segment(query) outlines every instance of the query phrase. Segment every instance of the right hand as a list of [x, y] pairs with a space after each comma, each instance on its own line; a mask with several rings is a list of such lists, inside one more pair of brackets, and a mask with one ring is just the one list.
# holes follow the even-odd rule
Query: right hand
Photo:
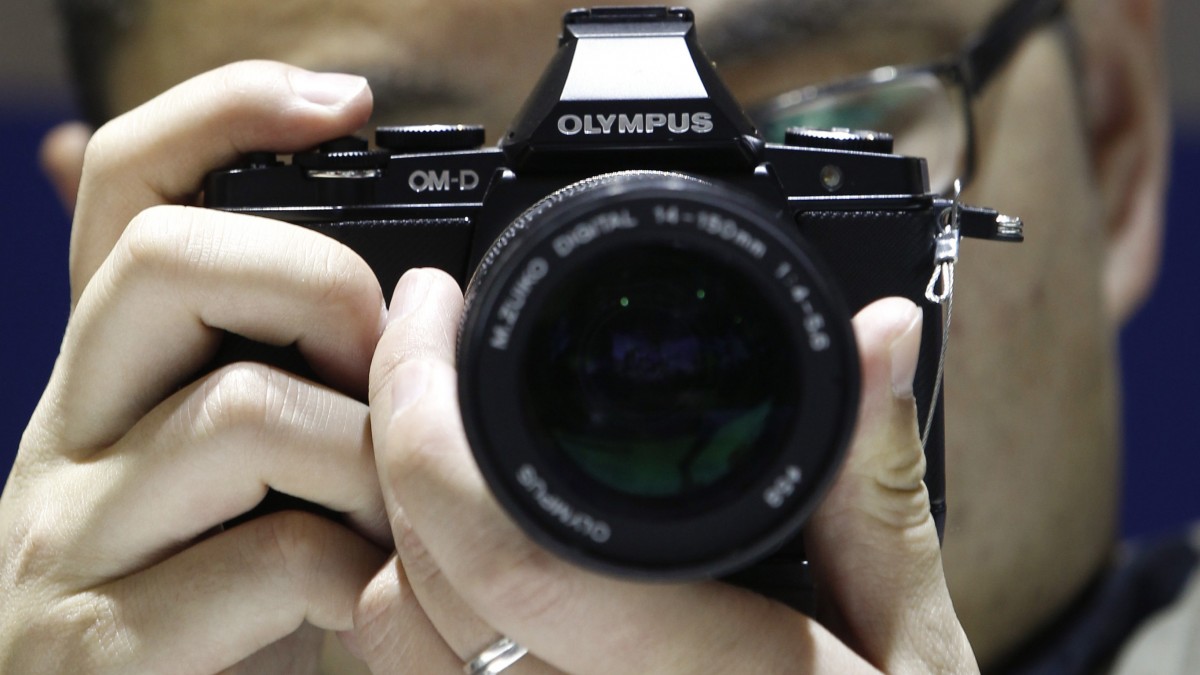
[[[362, 78], [314, 74], [275, 63], [248, 61], [192, 79], [100, 129], [88, 144], [74, 221], [71, 256], [72, 312], [54, 372], [23, 438], [0, 505], [0, 671], [18, 673], [313, 672], [323, 630], [350, 630], [357, 596], [393, 546], [374, 466], [365, 400], [369, 365], [385, 316], [382, 293], [370, 268], [347, 248], [313, 232], [275, 221], [191, 208], [206, 173], [251, 150], [296, 151], [359, 129], [370, 115], [371, 93]], [[211, 359], [224, 330], [276, 345], [295, 344], [328, 387], [264, 366], [239, 362], [191, 380]], [[255, 506], [269, 487], [346, 514], [346, 526], [295, 511], [276, 513], [225, 531], [220, 525]]]

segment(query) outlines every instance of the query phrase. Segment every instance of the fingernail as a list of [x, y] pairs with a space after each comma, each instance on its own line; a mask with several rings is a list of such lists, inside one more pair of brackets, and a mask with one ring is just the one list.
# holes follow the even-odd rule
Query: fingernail
[[890, 349], [892, 389], [895, 397], [901, 399], [913, 398], [913, 383], [919, 352], [921, 338], [922, 316], [921, 310], [914, 305], [908, 310], [907, 328], [893, 340]]
[[401, 278], [394, 292], [389, 318], [389, 322], [404, 318], [420, 307], [428, 295], [431, 284], [430, 275], [419, 269], [410, 269]]
[[342, 107], [356, 97], [367, 85], [366, 79], [358, 76], [336, 73], [318, 73], [302, 70], [294, 70], [289, 73], [289, 79], [294, 93], [312, 103], [331, 108]]
[[400, 365], [393, 373], [392, 396], [393, 414], [400, 414], [419, 400], [424, 394], [427, 388], [430, 372], [429, 365], [422, 361], [410, 361]]

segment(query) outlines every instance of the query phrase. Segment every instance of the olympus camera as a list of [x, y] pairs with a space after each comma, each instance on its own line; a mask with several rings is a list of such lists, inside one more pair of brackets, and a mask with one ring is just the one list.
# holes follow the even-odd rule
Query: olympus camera
[[892, 154], [890, 137], [869, 132], [792, 130], [783, 144], [764, 143], [697, 43], [692, 12], [682, 9], [624, 7], [571, 11], [565, 16], [557, 53], [499, 146], [484, 148], [482, 128], [450, 125], [378, 128], [372, 145], [360, 138], [342, 138], [288, 158], [254, 152], [240, 166], [209, 175], [204, 193], [207, 207], [276, 218], [316, 230], [349, 245], [371, 265], [386, 292], [408, 268], [433, 265], [453, 275], [467, 292], [457, 360], [462, 417], [474, 456], [494, 495], [531, 538], [569, 560], [603, 571], [655, 580], [721, 576], [797, 605], [804, 558], [797, 534], [837, 472], [854, 427], [859, 395], [859, 364], [850, 318], [861, 307], [884, 296], [904, 296], [924, 308], [924, 327], [914, 389], [922, 422], [928, 419], [926, 478], [939, 528], [944, 508], [942, 405], [938, 390], [943, 308], [925, 297], [951, 213], [958, 234], [1019, 242], [1021, 228], [990, 210], [966, 207], [930, 194], [924, 160]]

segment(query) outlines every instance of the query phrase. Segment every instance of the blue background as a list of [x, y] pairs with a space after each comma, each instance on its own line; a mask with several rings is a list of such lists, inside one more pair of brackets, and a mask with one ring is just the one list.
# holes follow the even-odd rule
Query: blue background
[[[1175, 144], [1163, 271], [1156, 294], [1123, 333], [1121, 352], [1125, 379], [1126, 495], [1122, 516], [1124, 532], [1133, 535], [1170, 529], [1200, 518], [1200, 322], [1200, 230], [1200, 135], [1179, 137]], [[70, 222], [37, 167], [37, 147], [46, 130], [69, 114], [64, 110], [6, 110], [0, 107], [0, 216], [4, 235], [0, 242], [0, 295], [3, 299], [0, 352], [0, 475], [7, 475], [23, 429], [49, 377], [68, 312], [67, 254]]]

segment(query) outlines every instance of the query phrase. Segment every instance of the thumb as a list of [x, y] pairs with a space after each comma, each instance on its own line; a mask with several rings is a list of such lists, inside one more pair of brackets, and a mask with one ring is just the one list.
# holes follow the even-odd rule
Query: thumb
[[890, 297], [864, 308], [853, 320], [862, 363], [862, 396], [855, 435], [842, 472], [807, 528], [806, 545], [821, 585], [821, 610], [833, 630], [877, 667], [887, 672], [969, 672], [977, 669], [969, 645], [954, 612], [944, 578], [939, 543], [923, 478], [926, 463], [919, 437], [912, 386], [921, 339], [922, 312], [908, 300]]
[[54, 187], [62, 204], [69, 215], [73, 212], [82, 176], [85, 150], [92, 134], [91, 127], [80, 122], [67, 122], [54, 127], [43, 139], [40, 150], [40, 163], [43, 171]]

